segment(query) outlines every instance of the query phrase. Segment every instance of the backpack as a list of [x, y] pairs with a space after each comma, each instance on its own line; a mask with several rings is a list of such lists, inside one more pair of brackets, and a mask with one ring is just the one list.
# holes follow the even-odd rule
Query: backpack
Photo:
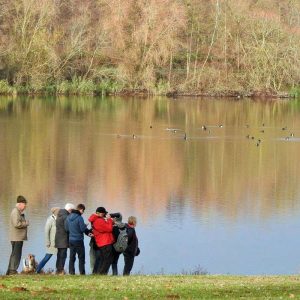
[[121, 253], [125, 251], [128, 246], [128, 234], [126, 228], [122, 229], [119, 228], [119, 234], [117, 240], [113, 245], [113, 246], [116, 251], [117, 252]]

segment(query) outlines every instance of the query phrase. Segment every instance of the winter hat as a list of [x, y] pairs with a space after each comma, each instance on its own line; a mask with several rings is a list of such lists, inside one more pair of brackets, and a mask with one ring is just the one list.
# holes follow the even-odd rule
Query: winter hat
[[122, 215], [123, 214], [120, 213], [116, 214], [116, 216], [114, 218], [116, 222], [122, 222]]
[[25, 199], [26, 198], [20, 195], [17, 197], [17, 203], [23, 203], [27, 204], [27, 200]]
[[105, 208], [103, 207], [99, 207], [96, 209], [96, 213], [105, 213], [106, 215], [107, 212]]
[[60, 209], [59, 207], [52, 207], [51, 209], [51, 213], [56, 216], [57, 216], [58, 213]]
[[67, 203], [65, 206], [65, 208], [67, 211], [75, 209], [75, 206], [72, 204], [71, 203]]

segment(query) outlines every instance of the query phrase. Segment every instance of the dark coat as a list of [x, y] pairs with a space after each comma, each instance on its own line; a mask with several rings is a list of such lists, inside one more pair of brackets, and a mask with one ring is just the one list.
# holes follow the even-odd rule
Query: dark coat
[[135, 256], [139, 253], [138, 246], [138, 239], [135, 230], [135, 228], [131, 227], [127, 224], [126, 225], [128, 237], [128, 246], [125, 251], [124, 253], [126, 254], [134, 257]]
[[88, 234], [89, 230], [88, 232], [87, 226], [84, 222], [83, 218], [78, 210], [73, 210], [71, 214], [67, 217], [65, 224], [65, 229], [69, 234], [69, 241], [73, 241], [74, 242], [79, 241], [83, 241], [84, 237], [83, 233], [84, 233]]
[[69, 214], [69, 212], [65, 209], [60, 209], [57, 216], [56, 223], [56, 228], [55, 243], [55, 247], [58, 248], [68, 248], [69, 246], [69, 238], [68, 233], [65, 229], [65, 222]]

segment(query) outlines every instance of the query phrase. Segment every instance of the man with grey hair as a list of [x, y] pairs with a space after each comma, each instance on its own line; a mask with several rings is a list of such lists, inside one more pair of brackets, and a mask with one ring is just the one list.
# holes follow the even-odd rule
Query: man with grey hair
[[12, 210], [10, 218], [10, 239], [12, 247], [12, 250], [6, 275], [13, 275], [18, 273], [17, 270], [20, 264], [22, 253], [23, 241], [27, 240], [27, 227], [29, 226], [29, 222], [25, 218], [24, 212], [27, 204], [27, 200], [22, 196], [17, 196], [17, 202], [16, 207]]
[[64, 209], [60, 209], [57, 216], [56, 223], [55, 245], [57, 249], [56, 271], [56, 274], [60, 274], [61, 275], [65, 274], [64, 268], [67, 255], [67, 250], [69, 246], [69, 238], [68, 233], [65, 229], [65, 222], [68, 216], [72, 211], [76, 207], [72, 204], [67, 202]]

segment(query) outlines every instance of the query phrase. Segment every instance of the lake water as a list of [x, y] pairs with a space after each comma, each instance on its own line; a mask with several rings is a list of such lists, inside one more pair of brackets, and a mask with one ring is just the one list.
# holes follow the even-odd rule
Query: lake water
[[[155, 98], [145, 99], [123, 98], [62, 98], [55, 99], [29, 98], [0, 98], [0, 254], [0, 273], [5, 273], [10, 253], [8, 233], [9, 216], [19, 194], [23, 195], [30, 201], [25, 215], [30, 220], [29, 241], [24, 244], [23, 254], [34, 253], [39, 261], [44, 256], [44, 224], [52, 206], [63, 207], [66, 202], [86, 204], [85, 220], [99, 206], [105, 206], [109, 212], [122, 212], [125, 219], [132, 214], [138, 218], [137, 232], [142, 254], [136, 258], [133, 273], [154, 274], [189, 273], [201, 270], [214, 274], [291, 274], [300, 272], [300, 102], [283, 100], [267, 102], [263, 101], [222, 99], [180, 99]], [[52, 258], [47, 266], [54, 269], [56, 260]], [[85, 237], [87, 249], [89, 239]]]

